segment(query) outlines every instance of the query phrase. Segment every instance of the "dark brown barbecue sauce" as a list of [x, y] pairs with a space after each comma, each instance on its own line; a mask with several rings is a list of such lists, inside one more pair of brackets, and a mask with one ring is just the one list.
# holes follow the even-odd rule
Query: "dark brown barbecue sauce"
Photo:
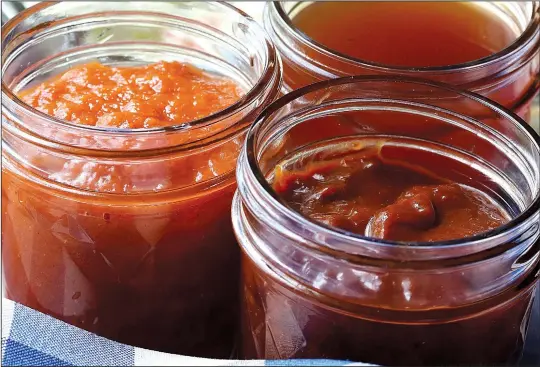
[[[376, 144], [364, 148], [362, 140], [347, 142], [355, 151], [334, 153], [323, 150], [312, 155], [308, 154], [297, 160], [287, 161], [277, 166], [274, 171], [273, 188], [291, 207], [313, 220], [354, 233], [386, 240], [413, 242], [431, 242], [465, 238], [497, 227], [507, 222], [509, 217], [505, 210], [484, 192], [436, 175], [421, 166], [430, 166], [430, 162], [407, 163], [386, 158], [381, 153], [382, 145]], [[404, 157], [408, 156], [406, 148], [402, 148]], [[429, 154], [424, 154], [422, 158], [430, 160]]]
[[[277, 249], [276, 258], [263, 265], [253, 260], [253, 254], [246, 254], [243, 264], [244, 298], [243, 323], [243, 355], [247, 358], [325, 358], [366, 362], [384, 365], [423, 365], [504, 364], [514, 362], [520, 353], [531, 305], [531, 289], [513, 289], [493, 297], [470, 302], [477, 289], [489, 284], [506, 265], [502, 260], [499, 267], [486, 264], [474, 271], [472, 264], [457, 271], [451, 263], [435, 269], [407, 271], [407, 261], [395, 263], [391, 261], [374, 262], [355, 269], [345, 254], [341, 260], [320, 254], [312, 258], [285, 240]], [[507, 223], [519, 210], [490, 173], [489, 168], [441, 145], [416, 139], [373, 135], [366, 137], [347, 137], [311, 144], [291, 153], [269, 173], [268, 178], [279, 201], [314, 222], [349, 236], [360, 235], [372, 240], [396, 241], [395, 245], [428, 244], [445, 246], [444, 241], [462, 239], [484, 233]], [[290, 277], [276, 268], [281, 256], [287, 257], [288, 271], [302, 279], [314, 278], [311, 284]]]

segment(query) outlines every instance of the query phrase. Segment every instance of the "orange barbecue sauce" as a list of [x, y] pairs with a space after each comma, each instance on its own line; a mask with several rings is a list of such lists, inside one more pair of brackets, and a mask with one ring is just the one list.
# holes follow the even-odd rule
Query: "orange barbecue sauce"
[[[197, 129], [185, 129], [166, 136], [168, 143], [191, 142], [195, 135], [191, 130], [210, 137], [202, 147], [156, 157], [100, 159], [78, 155], [57, 155], [41, 152], [30, 145], [26, 153], [27, 162], [45, 172], [43, 180], [66, 185], [72, 190], [61, 189], [7, 169], [2, 171], [2, 256], [6, 295], [13, 300], [105, 337], [131, 345], [186, 355], [226, 358], [231, 354], [236, 324], [239, 255], [230, 220], [231, 200], [236, 187], [233, 172], [244, 135], [242, 131], [214, 141], [213, 134], [221, 128], [219, 122]], [[232, 105], [241, 98], [243, 91], [235, 81], [177, 62], [159, 62], [151, 65], [130, 67], [112, 67], [95, 63], [81, 65], [19, 94], [23, 101], [41, 111], [62, 120], [80, 125], [128, 129], [151, 128], [183, 124], [211, 115]], [[138, 148], [136, 139], [126, 137], [119, 150]], [[97, 144], [102, 140], [92, 138], [92, 131], [82, 130], [78, 138]], [[112, 130], [106, 138], [113, 142], [122, 130]], [[148, 138], [149, 144], [159, 137], [154, 134]], [[108, 154], [106, 148], [95, 146], [104, 154]], [[52, 132], [60, 134], [61, 128]]]
[[207, 74], [193, 66], [177, 62], [159, 62], [151, 65], [131, 67], [111, 67], [96, 63], [85, 64], [71, 69], [58, 77], [20, 94], [24, 102], [51, 116], [74, 123], [102, 127], [134, 129], [169, 126], [204, 118], [233, 104], [239, 99], [242, 92], [236, 83], [231, 80]]

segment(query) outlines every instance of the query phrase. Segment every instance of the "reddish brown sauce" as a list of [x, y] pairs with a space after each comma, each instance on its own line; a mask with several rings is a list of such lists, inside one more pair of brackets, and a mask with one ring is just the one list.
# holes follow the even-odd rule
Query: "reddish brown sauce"
[[[531, 305], [532, 283], [523, 280], [522, 287], [484, 297], [492, 283], [510, 272], [511, 262], [500, 258], [457, 266], [434, 259], [422, 263], [424, 268], [412, 261], [363, 258], [353, 260], [338, 251], [329, 254], [312, 250], [292, 237], [283, 236], [275, 245], [276, 261], [262, 267], [256, 253], [246, 251], [243, 261], [243, 357], [249, 358], [283, 359], [288, 358], [326, 358], [364, 362], [390, 366], [433, 365], [497, 365], [514, 363], [520, 354]], [[470, 162], [456, 152], [439, 145], [399, 138], [360, 134], [364, 137], [347, 137], [311, 144], [290, 153], [267, 176], [280, 201], [312, 221], [362, 235], [403, 242], [452, 240], [475, 235], [498, 227], [509, 221], [516, 209], [494, 177], [478, 161]], [[361, 244], [376, 254], [382, 247]], [[397, 247], [388, 244], [384, 250], [392, 254]], [[331, 244], [339, 248], [337, 236]]]
[[357, 153], [346, 154], [321, 161], [315, 161], [316, 157], [304, 157], [290, 169], [280, 165], [275, 169], [273, 187], [288, 204], [306, 216], [324, 224], [367, 236], [396, 241], [431, 242], [465, 238], [497, 227], [509, 221], [509, 215], [488, 196], [480, 191], [438, 177], [412, 165], [406, 167], [386, 161], [374, 147]]
[[[515, 43], [522, 31], [509, 16], [484, 2], [448, 2], [440, 1], [422, 2], [400, 1], [389, 2], [383, 1], [319, 1], [299, 4], [291, 9], [287, 15], [291, 23], [294, 43], [291, 47], [300, 54], [289, 58], [291, 50], [281, 49], [284, 69], [284, 83], [289, 91], [329, 77], [319, 72], [313, 73], [307, 64], [317, 65], [322, 64], [330, 73], [343, 76], [349, 75], [400, 74], [397, 70], [392, 71], [385, 68], [404, 68], [446, 67], [472, 62], [495, 55]], [[526, 120], [530, 119], [530, 105], [538, 87], [537, 77], [539, 68], [538, 56], [528, 57], [523, 57], [510, 63], [517, 68], [510, 73], [507, 66], [500, 70], [502, 64], [493, 62], [481, 68], [481, 74], [477, 68], [448, 72], [419, 72], [417, 77], [445, 82], [475, 91], [513, 110]], [[327, 48], [330, 56], [323, 56], [316, 45], [312, 45], [312, 41]], [[336, 53], [357, 60], [345, 63], [337, 58]], [[364, 65], [366, 63], [383, 65], [385, 69], [376, 69]], [[469, 115], [484, 118], [480, 112], [464, 111]], [[298, 61], [299, 56], [306, 60]]]
[[517, 39], [516, 31], [499, 17], [484, 9], [481, 5], [462, 2], [384, 2], [358, 1], [356, 2], [314, 2], [295, 13], [291, 20], [295, 26], [313, 40], [337, 52], [362, 60], [394, 66], [421, 67], [444, 66], [468, 62], [489, 56], [505, 48]]

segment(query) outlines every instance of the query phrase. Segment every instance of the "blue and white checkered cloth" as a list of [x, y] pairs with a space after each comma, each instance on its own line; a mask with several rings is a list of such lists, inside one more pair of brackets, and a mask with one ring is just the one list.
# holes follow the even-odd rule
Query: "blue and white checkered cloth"
[[[9, 300], [2, 299], [2, 355], [1, 366], [244, 366], [371, 366], [367, 364], [327, 360], [299, 360], [277, 361], [264, 360], [250, 361], [204, 359], [163, 353], [137, 348], [114, 342], [65, 323]], [[524, 356], [519, 366], [540, 366], [540, 286], [533, 308]]]
[[9, 300], [2, 299], [2, 366], [241, 366], [245, 365], [254, 366], [370, 366], [366, 364], [327, 360], [300, 360], [278, 361], [263, 360], [251, 361], [227, 360], [217, 360], [189, 357], [162, 353], [134, 347], [114, 342], [65, 323]]

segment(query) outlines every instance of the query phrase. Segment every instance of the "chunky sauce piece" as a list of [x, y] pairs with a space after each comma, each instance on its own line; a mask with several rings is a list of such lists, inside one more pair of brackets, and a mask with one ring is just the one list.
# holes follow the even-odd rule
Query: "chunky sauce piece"
[[516, 40], [516, 32], [499, 18], [491, 14], [480, 6], [461, 2], [377, 2], [359, 1], [357, 2], [315, 2], [303, 8], [292, 17], [293, 24], [313, 40], [337, 52], [362, 60], [394, 66], [419, 67], [444, 66], [463, 63], [483, 58], [502, 50]]
[[[28, 161], [49, 174], [47, 178], [79, 190], [76, 194], [65, 190], [53, 190], [6, 170], [2, 170], [2, 253], [6, 295], [13, 300], [103, 336], [128, 344], [158, 350], [189, 355], [226, 358], [230, 355], [236, 325], [238, 270], [238, 252], [230, 221], [231, 200], [236, 187], [232, 177], [211, 185], [212, 180], [233, 172], [243, 135], [182, 154], [152, 160], [124, 159], [98, 160], [74, 155], [64, 158], [27, 149]], [[45, 113], [76, 124], [125, 129], [147, 128], [185, 124], [227, 108], [241, 97], [243, 91], [234, 81], [176, 62], [160, 62], [153, 65], [119, 68], [94, 63], [78, 66], [19, 95], [24, 101]], [[127, 139], [126, 149], [136, 148], [135, 142]], [[176, 135], [190, 140], [189, 130]], [[202, 130], [211, 137], [213, 125]], [[112, 142], [118, 130], [112, 130], [109, 137]]]
[[479, 191], [429, 174], [413, 166], [405, 167], [388, 162], [379, 155], [376, 148], [369, 148], [359, 152], [340, 155], [318, 162], [316, 157], [304, 157], [290, 169], [280, 165], [275, 169], [273, 187], [289, 205], [306, 216], [330, 226], [336, 227], [355, 233], [387, 240], [429, 242], [465, 238], [497, 227], [509, 221], [509, 215], [487, 195]]

